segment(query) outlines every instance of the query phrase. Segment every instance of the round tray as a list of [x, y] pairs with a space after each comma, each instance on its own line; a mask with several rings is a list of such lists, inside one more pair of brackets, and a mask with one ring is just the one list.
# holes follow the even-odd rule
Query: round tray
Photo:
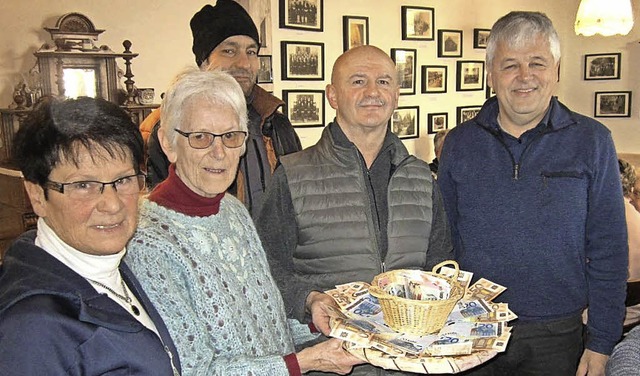
[[390, 370], [428, 374], [455, 374], [469, 369], [484, 363], [496, 356], [498, 352], [485, 350], [474, 352], [468, 355], [454, 356], [438, 356], [434, 357], [414, 356], [393, 356], [372, 348], [357, 348], [345, 341], [344, 346], [346, 350], [358, 358], [375, 366]]

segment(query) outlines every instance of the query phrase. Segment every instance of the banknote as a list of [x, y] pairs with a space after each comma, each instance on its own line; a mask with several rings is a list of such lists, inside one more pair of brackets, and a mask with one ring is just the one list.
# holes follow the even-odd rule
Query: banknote
[[346, 322], [349, 320], [344, 320], [340, 318], [331, 318], [330, 323], [331, 329], [330, 336], [336, 338], [364, 347], [370, 347], [371, 342], [370, 339], [375, 334]]
[[476, 282], [469, 287], [466, 292], [463, 298], [467, 300], [479, 299], [483, 299], [488, 302], [490, 302], [497, 296], [501, 293], [506, 290], [506, 287], [500, 285], [492, 282], [483, 278], [482, 278]]
[[[468, 288], [473, 277], [473, 273], [467, 271], [459, 270], [459, 272], [457, 280], [465, 289]], [[443, 266], [438, 273], [447, 277], [452, 278], [455, 274], [455, 269], [447, 266]]]
[[492, 350], [500, 352], [505, 352], [507, 344], [510, 337], [511, 333], [505, 332], [499, 337], [484, 337], [472, 339], [473, 346], [473, 350]]
[[[457, 321], [466, 320], [470, 321], [475, 318], [482, 317], [491, 313], [492, 309], [490, 305], [482, 299], [476, 299], [469, 301], [462, 299], [457, 302], [454, 308], [448, 317], [447, 321]], [[501, 321], [499, 320], [491, 320], [494, 321]]]
[[363, 317], [378, 315], [381, 311], [381, 307], [377, 299], [371, 295], [368, 292], [362, 295], [361, 295], [354, 301], [349, 304], [345, 309], [349, 312]]
[[430, 355], [435, 356], [447, 356], [462, 355], [471, 354], [473, 347], [473, 341], [466, 339], [461, 339], [453, 336], [441, 335], [439, 339], [432, 343], [427, 349]]
[[391, 334], [378, 334], [371, 338], [372, 347], [392, 355], [397, 354], [410, 354], [417, 355], [423, 352], [424, 347], [418, 343], [409, 340], [397, 334], [389, 335]]
[[325, 291], [328, 295], [332, 297], [341, 308], [347, 307], [351, 304], [361, 296], [368, 293], [369, 284], [364, 282], [353, 282], [347, 284], [337, 285], [335, 289]]
[[504, 326], [504, 322], [476, 322], [459, 321], [447, 324], [438, 332], [442, 335], [454, 336], [460, 338], [494, 337], [498, 337], [502, 335]]
[[404, 270], [391, 277], [379, 280], [378, 285], [387, 293], [391, 295], [403, 298], [415, 300], [439, 300], [449, 298], [451, 290], [451, 286], [447, 280], [443, 278], [422, 272], [418, 270]]

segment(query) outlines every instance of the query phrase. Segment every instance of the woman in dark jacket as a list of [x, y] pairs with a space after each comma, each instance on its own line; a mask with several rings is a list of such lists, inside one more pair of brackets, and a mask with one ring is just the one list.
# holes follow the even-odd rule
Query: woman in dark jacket
[[100, 99], [82, 98], [75, 100], [45, 102], [34, 111], [16, 134], [14, 155], [25, 180], [25, 187], [35, 213], [39, 216], [37, 228], [24, 234], [9, 248], [0, 271], [0, 375], [96, 375], [109, 374], [146, 375], [179, 375], [180, 367], [175, 347], [162, 320], [128, 267], [121, 260], [125, 252], [125, 246], [137, 227], [137, 205], [139, 194], [144, 188], [145, 177], [139, 172], [143, 159], [143, 146], [141, 136], [127, 114], [116, 105]]

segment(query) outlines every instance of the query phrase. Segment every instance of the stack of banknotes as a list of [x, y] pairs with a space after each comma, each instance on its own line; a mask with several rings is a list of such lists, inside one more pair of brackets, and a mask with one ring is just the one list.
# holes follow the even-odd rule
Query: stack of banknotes
[[[454, 357], [483, 352], [483, 354], [501, 352], [505, 351], [510, 335], [511, 328], [506, 324], [517, 317], [508, 307], [506, 303], [494, 302], [494, 298], [504, 291], [505, 287], [482, 278], [471, 284], [473, 273], [459, 270], [458, 280], [465, 288], [465, 295], [457, 303], [440, 331], [430, 335], [418, 336], [396, 332], [385, 325], [381, 308], [376, 298], [368, 293], [369, 284], [364, 282], [355, 282], [338, 286], [334, 289], [326, 291], [337, 303], [341, 310], [334, 310], [330, 323], [332, 337], [342, 339], [348, 343], [347, 347], [352, 353], [362, 349], [376, 350], [395, 358], [400, 357], [424, 362], [425, 358], [434, 357]], [[405, 294], [415, 299], [427, 300], [432, 298], [433, 287], [426, 290], [413, 287], [404, 289]], [[455, 272], [454, 268], [444, 267], [438, 273], [451, 278]], [[447, 294], [446, 289], [437, 289], [437, 299]], [[402, 290], [401, 286], [393, 287]]]

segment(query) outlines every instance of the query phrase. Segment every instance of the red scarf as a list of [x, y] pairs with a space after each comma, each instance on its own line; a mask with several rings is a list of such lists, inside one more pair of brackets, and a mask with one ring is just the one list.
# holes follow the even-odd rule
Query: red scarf
[[220, 202], [225, 193], [223, 192], [212, 198], [203, 197], [193, 191], [182, 182], [175, 172], [175, 164], [172, 163], [169, 167], [169, 174], [166, 180], [157, 185], [152, 191], [149, 196], [149, 200], [159, 205], [174, 211], [190, 216], [202, 217], [215, 215], [219, 212]]

